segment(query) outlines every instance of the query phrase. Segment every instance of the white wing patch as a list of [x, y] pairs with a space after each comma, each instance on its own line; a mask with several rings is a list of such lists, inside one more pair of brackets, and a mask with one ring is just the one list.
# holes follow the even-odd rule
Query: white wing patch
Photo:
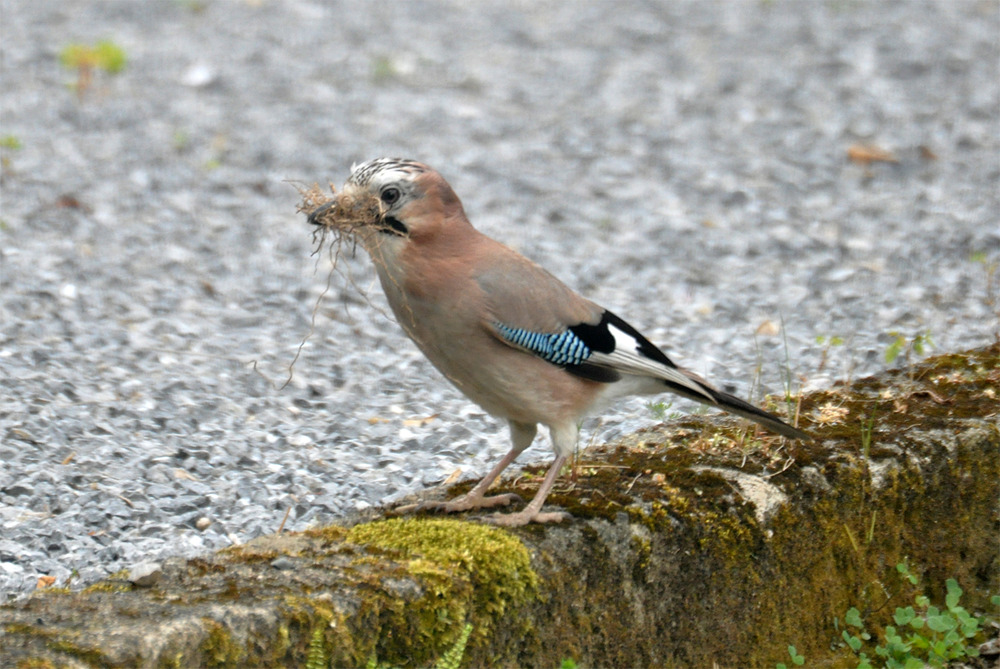
[[716, 400], [703, 386], [676, 369], [649, 358], [639, 352], [640, 343], [631, 335], [609, 323], [608, 329], [615, 339], [615, 350], [609, 354], [597, 352], [592, 353], [586, 362], [609, 367], [625, 373], [662, 379], [686, 388], [706, 398], [708, 402], [714, 404]]

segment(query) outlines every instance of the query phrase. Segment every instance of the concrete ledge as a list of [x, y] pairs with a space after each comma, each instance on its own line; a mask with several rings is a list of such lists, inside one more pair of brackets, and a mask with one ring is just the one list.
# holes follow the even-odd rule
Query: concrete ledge
[[[955, 577], [967, 591], [962, 604], [972, 611], [987, 611], [989, 595], [1000, 592], [1000, 556], [997, 549], [1000, 490], [1000, 346], [932, 358], [923, 363], [802, 398], [800, 424], [819, 438], [816, 444], [790, 445], [745, 427], [689, 419], [640, 433], [623, 442], [586, 451], [549, 500], [573, 512], [572, 522], [507, 531], [461, 517], [378, 518], [301, 533], [269, 536], [203, 558], [169, 560], [143, 574], [110, 579], [76, 593], [52, 588], [0, 608], [0, 665], [14, 667], [305, 667], [310, 644], [336, 667], [362, 667], [371, 656], [404, 667], [427, 667], [454, 643], [466, 621], [474, 625], [463, 666], [556, 667], [566, 657], [586, 666], [773, 667], [791, 642], [812, 661], [828, 657], [837, 633], [831, 621], [852, 606], [871, 610], [875, 628], [914, 594], [894, 580], [895, 564], [907, 560], [932, 599], [943, 599], [944, 580]], [[505, 488], [529, 496], [537, 483], [529, 473]], [[467, 484], [436, 493], [458, 495]]]

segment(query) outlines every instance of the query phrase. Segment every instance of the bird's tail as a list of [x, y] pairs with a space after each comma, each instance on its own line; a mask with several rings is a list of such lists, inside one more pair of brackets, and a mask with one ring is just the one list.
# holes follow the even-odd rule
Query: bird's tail
[[812, 436], [805, 432], [789, 425], [779, 418], [735, 396], [716, 389], [698, 376], [683, 369], [685, 374], [700, 385], [707, 395], [712, 396], [713, 402], [707, 402], [705, 395], [694, 392], [687, 388], [672, 383], [666, 382], [673, 392], [692, 400], [711, 406], [716, 406], [726, 411], [750, 420], [759, 424], [771, 431], [789, 438], [804, 440], [813, 440]]

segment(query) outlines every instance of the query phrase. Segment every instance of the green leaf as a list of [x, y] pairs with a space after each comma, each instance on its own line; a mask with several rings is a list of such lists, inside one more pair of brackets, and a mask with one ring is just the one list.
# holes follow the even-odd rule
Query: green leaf
[[858, 609], [852, 606], [845, 614], [845, 622], [849, 625], [860, 628], [863, 628], [863, 622]]
[[842, 634], [842, 636], [850, 648], [856, 653], [859, 651], [862, 645], [862, 641], [858, 637], [851, 635], [845, 630]]
[[957, 625], [956, 621], [951, 616], [945, 615], [927, 615], [927, 625], [930, 630], [941, 633], [948, 632], [955, 629]]
[[124, 67], [126, 63], [126, 58], [124, 50], [109, 40], [102, 40], [97, 43], [94, 51], [95, 61], [97, 66], [112, 74], [120, 72]]
[[957, 607], [963, 592], [957, 581], [950, 577], [946, 582], [947, 591], [946, 600], [946, 606], [950, 609]]
[[897, 625], [906, 625], [916, 617], [914, 608], [909, 606], [905, 608], [897, 608], [893, 617], [893, 618]]
[[918, 579], [915, 575], [910, 572], [908, 565], [904, 562], [905, 563], [898, 563], [896, 566], [897, 571], [899, 572], [901, 576], [907, 579], [912, 585], [916, 585]]
[[905, 339], [900, 335], [896, 335], [896, 339], [887, 346], [885, 353], [885, 361], [889, 364], [893, 363], [902, 351], [905, 345]]
[[87, 61], [87, 55], [90, 51], [88, 47], [80, 44], [70, 44], [62, 49], [60, 53], [60, 61], [63, 66], [69, 69], [76, 69], [82, 64]]
[[112, 74], [119, 72], [124, 68], [126, 61], [125, 51], [110, 40], [103, 40], [92, 46], [81, 44], [71, 44], [65, 47], [60, 54], [60, 61], [67, 69], [98, 68]]

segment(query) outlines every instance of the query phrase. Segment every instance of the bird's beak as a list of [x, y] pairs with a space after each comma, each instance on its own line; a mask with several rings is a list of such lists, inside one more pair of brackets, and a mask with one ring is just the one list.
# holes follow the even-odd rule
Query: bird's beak
[[311, 224], [323, 227], [333, 228], [341, 232], [350, 233], [364, 227], [378, 224], [381, 220], [383, 215], [382, 206], [378, 197], [365, 191], [359, 191], [348, 186], [344, 190], [307, 213], [307, 221]]
[[324, 225], [325, 223], [321, 220], [324, 214], [337, 204], [337, 199], [333, 199], [329, 201], [310, 212], [307, 218], [308, 223], [315, 225]]

